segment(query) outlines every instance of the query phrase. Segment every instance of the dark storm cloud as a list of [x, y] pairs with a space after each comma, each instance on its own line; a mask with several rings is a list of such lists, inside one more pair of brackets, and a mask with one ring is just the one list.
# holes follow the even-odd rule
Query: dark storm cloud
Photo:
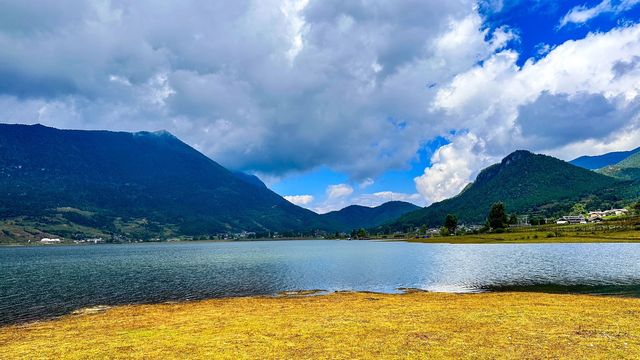
[[520, 107], [517, 123], [523, 133], [527, 135], [532, 145], [538, 148], [551, 148], [575, 142], [583, 141], [589, 139], [605, 138], [631, 121], [632, 117], [638, 112], [638, 101], [627, 104], [622, 108], [615, 103], [621, 103], [623, 99], [607, 99], [601, 94], [579, 93], [572, 95], [562, 93], [558, 94], [551, 94], [545, 91], [533, 102]]
[[[406, 165], [428, 139], [467, 130], [496, 155], [510, 148], [517, 106], [531, 102], [546, 85], [531, 89], [519, 85], [506, 92], [525, 72], [513, 65], [516, 52], [498, 53], [515, 38], [510, 28], [487, 30], [474, 1], [379, 1], [289, 0], [189, 1], [116, 0], [0, 1], [0, 114], [2, 122], [25, 122], [72, 128], [100, 128], [129, 131], [166, 129], [226, 166], [278, 176], [325, 166], [348, 174], [356, 182]], [[533, 144], [535, 139], [550, 146], [587, 137], [587, 131], [612, 134], [621, 124], [626, 106], [621, 101], [614, 113], [602, 98], [552, 98], [547, 95], [522, 108], [520, 144]], [[572, 116], [613, 119], [599, 130], [586, 120], [585, 128], [573, 132], [553, 122], [534, 127], [535, 110], [556, 121], [571, 121]], [[634, 62], [619, 55], [620, 84], [633, 84]], [[568, 101], [582, 103], [585, 113], [571, 115]], [[557, 106], [557, 113], [547, 113], [535, 106]], [[581, 82], [579, 73], [563, 83]], [[602, 96], [611, 99], [605, 86], [600, 86]], [[498, 129], [486, 119], [500, 120]], [[635, 93], [628, 85], [628, 98]], [[491, 71], [500, 71], [494, 80]]]
[[[376, 1], [217, 1], [213, 2], [183, 1], [67, 0], [63, 3], [0, 1], [0, 101], [6, 105], [4, 121], [39, 122], [55, 126], [127, 130], [168, 129], [225, 165], [277, 175], [326, 165], [347, 172], [355, 178], [365, 178], [405, 164], [414, 155], [421, 142], [436, 135], [441, 127], [429, 111], [430, 95], [425, 84], [439, 82], [476, 63], [479, 54], [491, 54], [472, 2]], [[441, 38], [448, 35], [470, 49], [469, 53], [451, 48]], [[388, 118], [407, 124], [397, 128]]]

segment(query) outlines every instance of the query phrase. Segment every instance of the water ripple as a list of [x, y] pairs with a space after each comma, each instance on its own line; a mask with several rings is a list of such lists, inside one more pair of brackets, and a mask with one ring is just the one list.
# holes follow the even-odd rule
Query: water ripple
[[417, 244], [396, 242], [340, 241], [312, 241], [241, 242], [231, 243], [174, 243], [122, 245], [0, 248], [0, 324], [28, 321], [62, 315], [81, 308], [132, 303], [149, 303], [220, 297], [274, 294], [284, 291], [323, 289], [329, 291], [351, 290], [358, 291], [397, 292], [399, 288], [412, 288], [433, 291], [462, 292], [493, 291], [536, 291], [631, 295], [640, 295], [640, 244], [493, 244], [473, 245]]

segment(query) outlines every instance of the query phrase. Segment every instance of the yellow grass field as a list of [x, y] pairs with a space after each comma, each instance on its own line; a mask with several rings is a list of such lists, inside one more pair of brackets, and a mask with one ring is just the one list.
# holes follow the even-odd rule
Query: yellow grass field
[[640, 358], [640, 299], [578, 295], [558, 295], [534, 293], [509, 293], [453, 294], [416, 292], [402, 295], [385, 295], [369, 293], [342, 293], [305, 297], [261, 297], [222, 299], [171, 304], [124, 306], [93, 313], [66, 316], [55, 320], [0, 328], [0, 359], [151, 359], [218, 358], [235, 359], [350, 358], [483, 359], [507, 358], [516, 359], [564, 358], [569, 359]]

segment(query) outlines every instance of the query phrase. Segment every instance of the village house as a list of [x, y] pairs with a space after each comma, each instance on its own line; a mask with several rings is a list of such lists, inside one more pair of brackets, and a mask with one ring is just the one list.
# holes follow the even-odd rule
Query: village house
[[90, 238], [88, 239], [78, 240], [74, 240], [74, 243], [78, 244], [85, 243], [94, 243], [92, 244], [104, 243], [104, 240], [101, 238]]
[[560, 225], [565, 224], [586, 224], [587, 222], [584, 216], [580, 215], [576, 216], [564, 216], [557, 220], [556, 224]]
[[626, 209], [610, 209], [612, 210], [605, 211], [606, 216], [621, 216], [628, 215], [628, 212], [630, 212]]
[[41, 243], [46, 244], [50, 244], [61, 243], [61, 239], [57, 238], [42, 238], [40, 241]]
[[623, 216], [628, 215], [629, 211], [626, 209], [610, 209], [612, 210], [600, 211], [601, 210], [589, 212], [589, 216], [588, 218], [590, 222], [595, 222], [602, 221], [604, 217], [613, 216]]

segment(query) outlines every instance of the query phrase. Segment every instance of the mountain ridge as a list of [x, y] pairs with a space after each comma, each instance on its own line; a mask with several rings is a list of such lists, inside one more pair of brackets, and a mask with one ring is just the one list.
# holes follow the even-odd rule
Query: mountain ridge
[[640, 151], [624, 159], [616, 164], [607, 166], [603, 168], [597, 170], [597, 172], [624, 180], [640, 180]]
[[247, 230], [260, 231], [298, 232], [318, 228], [333, 228], [317, 214], [292, 204], [270, 190], [247, 182], [167, 132], [115, 132], [100, 130], [61, 130], [38, 125], [20, 125], [0, 124], [0, 187], [5, 190], [0, 195], [0, 216], [42, 216], [57, 208], [68, 207], [97, 212], [109, 219], [107, 223], [119, 218], [137, 218], [175, 226], [180, 233], [192, 234]]
[[582, 156], [572, 160], [568, 163], [591, 170], [596, 170], [608, 166], [616, 164], [633, 155], [640, 152], [640, 147], [632, 150], [626, 151], [622, 151], [612, 152], [594, 156]]
[[337, 224], [341, 231], [349, 231], [354, 229], [367, 228], [372, 228], [392, 221], [409, 212], [420, 209], [420, 207], [411, 203], [400, 201], [390, 201], [375, 207], [370, 207], [358, 205], [351, 205], [339, 210], [330, 212], [322, 215], [333, 223]]
[[456, 215], [462, 223], [483, 223], [492, 203], [500, 201], [505, 203], [508, 213], [519, 213], [536, 214], [540, 216], [554, 216], [569, 210], [574, 203], [579, 201], [594, 207], [606, 208], [625, 201], [624, 193], [637, 191], [637, 187], [629, 188], [630, 184], [568, 163], [546, 155], [534, 154], [525, 150], [518, 150], [508, 155], [499, 163], [490, 166], [481, 171], [473, 182], [462, 192], [456, 196], [404, 215], [398, 220], [387, 225], [387, 228], [396, 230], [420, 225], [437, 226], [441, 225], [446, 215], [450, 213]]

